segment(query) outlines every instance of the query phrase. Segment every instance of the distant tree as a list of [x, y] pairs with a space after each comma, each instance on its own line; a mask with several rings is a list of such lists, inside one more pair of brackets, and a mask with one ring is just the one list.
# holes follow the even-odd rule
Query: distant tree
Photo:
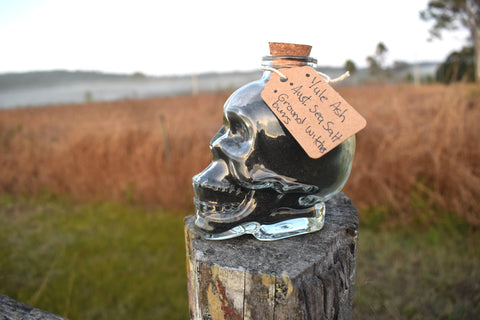
[[403, 61], [395, 60], [389, 70], [393, 75], [395, 79], [402, 80], [406, 82], [413, 82], [414, 79], [412, 73], [410, 72], [411, 64], [407, 62]]
[[352, 75], [356, 74], [357, 68], [355, 64], [352, 60], [347, 60], [344, 65], [344, 70], [349, 72]]
[[379, 42], [376, 47], [375, 54], [377, 58], [377, 60], [381, 67], [383, 68], [385, 64], [386, 56], [388, 49], [384, 43], [383, 42]]
[[414, 78], [411, 72], [408, 72], [405, 77], [404, 80], [406, 82], [410, 83], [414, 82]]
[[368, 56], [366, 59], [368, 64], [368, 68], [371, 75], [377, 75], [381, 70], [380, 64], [378, 62], [374, 56]]
[[144, 73], [138, 71], [134, 72], [131, 76], [133, 78], [138, 79], [142, 79], [146, 78], [146, 75]]
[[424, 83], [428, 83], [430, 84], [435, 82], [435, 80], [433, 76], [431, 75], [427, 75], [423, 77], [422, 77], [421, 81]]
[[368, 64], [368, 68], [370, 76], [376, 77], [378, 81], [380, 77], [380, 75], [382, 72], [380, 65], [374, 56], [368, 56], [366, 59], [366, 60]]
[[441, 39], [441, 32], [444, 30], [456, 30], [462, 28], [464, 28], [468, 30], [470, 34], [470, 40], [473, 42], [476, 68], [475, 77], [475, 82], [480, 82], [480, 0], [430, 0], [426, 9], [420, 12], [420, 17], [426, 21], [433, 20], [434, 24], [430, 30], [431, 37]]
[[388, 50], [383, 42], [379, 42], [376, 47], [374, 56], [368, 56], [366, 60], [367, 60], [370, 75], [371, 75], [377, 78], [377, 80], [383, 80], [387, 74], [386, 70], [384, 68], [386, 57]]
[[465, 47], [460, 51], [456, 51], [452, 53], [447, 57], [446, 61], [439, 66], [436, 73], [436, 80], [440, 82], [447, 83], [458, 81], [468, 81], [472, 82], [475, 81], [474, 62], [474, 47]]
[[393, 62], [392, 70], [395, 72], [402, 72], [407, 70], [410, 68], [410, 64], [408, 62], [402, 61], [398, 61], [398, 60]]
[[94, 100], [93, 99], [91, 91], [86, 91], [84, 95], [85, 104], [86, 103], [90, 103]]

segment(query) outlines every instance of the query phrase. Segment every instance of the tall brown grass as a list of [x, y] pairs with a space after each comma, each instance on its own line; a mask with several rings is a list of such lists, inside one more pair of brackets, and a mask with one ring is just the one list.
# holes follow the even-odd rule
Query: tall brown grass
[[[47, 190], [55, 194], [66, 195], [88, 200], [124, 200], [148, 205], [155, 204], [187, 210], [192, 210], [191, 177], [202, 170], [211, 160], [207, 142], [220, 127], [222, 120], [222, 105], [230, 94], [226, 92], [197, 95], [37, 108], [6, 110], [0, 112], [0, 192], [19, 194], [32, 194]], [[368, 121], [367, 127], [357, 135], [357, 149], [352, 174], [344, 190], [358, 207], [373, 206], [386, 208], [397, 221], [411, 221], [419, 212], [412, 209], [412, 201], [419, 197], [430, 207], [457, 214], [474, 226], [480, 226], [480, 211], [477, 207], [480, 196], [480, 150], [477, 145], [480, 135], [480, 90], [476, 87], [464, 85], [433, 85], [416, 87], [410, 85], [339, 87], [340, 92]]]

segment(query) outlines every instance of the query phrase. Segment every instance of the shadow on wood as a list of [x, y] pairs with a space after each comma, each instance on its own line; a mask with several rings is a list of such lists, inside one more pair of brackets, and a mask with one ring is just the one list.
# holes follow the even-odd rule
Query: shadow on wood
[[353, 292], [358, 233], [358, 212], [348, 198], [342, 192], [327, 202], [325, 224], [322, 230], [314, 233], [270, 242], [261, 242], [249, 236], [220, 241], [212, 241], [201, 239], [192, 232], [194, 216], [190, 216], [185, 219], [185, 234], [186, 238], [188, 283], [191, 319], [326, 319], [350, 319], [352, 314]]

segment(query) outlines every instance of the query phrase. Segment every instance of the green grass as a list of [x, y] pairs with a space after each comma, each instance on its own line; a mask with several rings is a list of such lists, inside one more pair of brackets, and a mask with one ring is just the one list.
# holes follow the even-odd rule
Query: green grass
[[[188, 307], [183, 230], [183, 214], [112, 203], [81, 204], [48, 196], [33, 198], [14, 198], [0, 195], [0, 293], [42, 309], [72, 319], [188, 319]], [[362, 214], [359, 241], [354, 304], [354, 319], [472, 319], [480, 315], [480, 232], [476, 232], [460, 221], [445, 216], [439, 223], [429, 226], [392, 228], [385, 225], [388, 216], [381, 208]]]
[[0, 293], [47, 311], [73, 319], [188, 319], [188, 308], [183, 230], [183, 215], [158, 210], [149, 210], [109, 203], [89, 204], [77, 204], [60, 199], [14, 199], [4, 196], [0, 200]]
[[354, 302], [354, 319], [476, 319], [480, 313], [480, 235], [451, 230], [440, 227], [432, 227], [426, 230], [387, 230], [377, 231], [366, 229], [360, 229]]

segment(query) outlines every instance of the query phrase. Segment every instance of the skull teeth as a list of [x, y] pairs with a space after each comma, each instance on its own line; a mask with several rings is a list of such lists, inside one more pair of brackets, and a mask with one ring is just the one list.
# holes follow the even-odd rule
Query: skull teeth
[[200, 187], [213, 190], [216, 191], [223, 192], [231, 194], [236, 194], [234, 195], [239, 196], [242, 192], [242, 188], [231, 184], [230, 186], [226, 186], [220, 185], [210, 184], [205, 182], [200, 184]]
[[254, 197], [255, 191], [251, 189], [244, 197], [241, 201], [229, 202], [224, 202], [220, 203], [216, 201], [206, 200], [202, 200], [198, 198], [194, 198], [194, 202], [196, 207], [196, 214], [197, 216], [212, 222], [221, 223], [234, 223], [247, 216], [256, 205], [256, 202]]
[[211, 202], [207, 202], [201, 201], [197, 199], [194, 199], [196, 205], [202, 212], [207, 213], [222, 212], [226, 212], [231, 211], [237, 208], [240, 203], [235, 204], [231, 203], [225, 204], [215, 204]]
[[[241, 200], [237, 202], [219, 203], [216, 201], [202, 201], [196, 198], [195, 199], [195, 204], [198, 210], [205, 214], [209, 214], [221, 212], [227, 213], [236, 211], [240, 206], [244, 205], [245, 199]], [[196, 184], [200, 187], [204, 189], [208, 189], [217, 192], [227, 193], [237, 197], [241, 196], [244, 193], [246, 198], [249, 193], [246, 193], [241, 187], [230, 183], [226, 184], [213, 184], [206, 181]]]

